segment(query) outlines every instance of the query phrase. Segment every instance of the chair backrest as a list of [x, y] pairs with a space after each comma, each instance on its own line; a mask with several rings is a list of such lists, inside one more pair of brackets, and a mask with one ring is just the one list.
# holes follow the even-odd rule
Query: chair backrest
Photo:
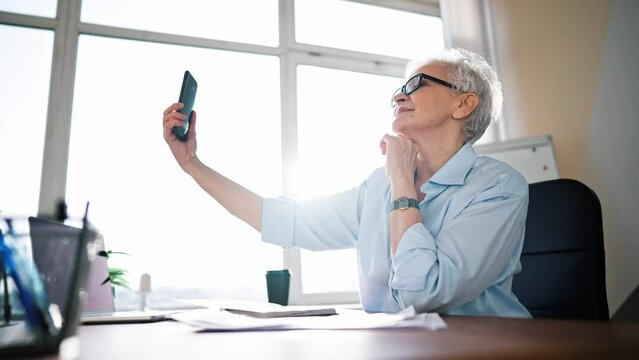
[[590, 319], [609, 320], [605, 281], [605, 264], [601, 207], [597, 195], [589, 188], [577, 180], [560, 179], [529, 184], [529, 204], [525, 237], [521, 260], [523, 270], [513, 278], [513, 292], [535, 318]]

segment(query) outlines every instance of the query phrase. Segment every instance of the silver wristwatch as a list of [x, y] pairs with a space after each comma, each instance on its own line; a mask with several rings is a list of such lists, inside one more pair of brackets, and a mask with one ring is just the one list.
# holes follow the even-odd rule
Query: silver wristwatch
[[388, 210], [390, 212], [397, 209], [401, 209], [404, 210], [410, 208], [414, 208], [419, 209], [419, 203], [417, 199], [404, 197], [401, 197], [391, 202]]

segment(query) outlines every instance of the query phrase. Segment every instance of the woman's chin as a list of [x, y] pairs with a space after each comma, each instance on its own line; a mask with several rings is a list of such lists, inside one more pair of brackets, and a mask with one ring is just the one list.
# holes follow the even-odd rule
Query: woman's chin
[[397, 118], [393, 121], [392, 126], [392, 131], [396, 134], [403, 134], [403, 131], [406, 129], [406, 125], [404, 121], [401, 120], [403, 119], [397, 119]]

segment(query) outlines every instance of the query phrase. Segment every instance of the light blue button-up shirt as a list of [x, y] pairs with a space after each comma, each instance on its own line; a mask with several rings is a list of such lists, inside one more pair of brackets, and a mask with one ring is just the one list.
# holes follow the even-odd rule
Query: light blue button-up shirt
[[520, 317], [531, 317], [529, 313], [511, 291], [512, 277], [521, 270], [520, 257], [523, 244], [528, 201], [528, 186], [524, 178], [508, 165], [487, 157], [478, 157], [470, 144], [466, 144], [436, 173], [420, 189], [426, 196], [419, 206], [424, 222], [410, 226], [401, 239], [394, 258], [390, 251], [390, 228], [388, 207], [391, 201], [391, 191], [389, 179], [383, 168], [378, 169], [359, 187], [332, 196], [297, 202], [288, 198], [265, 199], [263, 205], [262, 240], [285, 248], [298, 247], [313, 250], [356, 248], [358, 252], [360, 298], [364, 309], [369, 312], [396, 312], [411, 305], [420, 311], [436, 312], [445, 314]]

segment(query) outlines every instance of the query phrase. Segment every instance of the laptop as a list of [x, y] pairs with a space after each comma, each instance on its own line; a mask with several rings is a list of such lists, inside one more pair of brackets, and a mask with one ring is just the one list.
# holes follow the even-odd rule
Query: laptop
[[[110, 283], [104, 282], [109, 276], [107, 259], [101, 256], [96, 256], [91, 264], [86, 285], [86, 298], [82, 308], [81, 323], [86, 324], [125, 323], [144, 323], [160, 321], [168, 319], [167, 315], [174, 311], [116, 311]], [[55, 239], [45, 233], [32, 231], [31, 235], [33, 258], [42, 275], [45, 289], [53, 301], [59, 301], [64, 295], [60, 293], [60, 280], [66, 278], [68, 271], [65, 265], [55, 260], [62, 255], [51, 256], [54, 254], [65, 254], [71, 244], [64, 239]], [[59, 223], [37, 218], [31, 218], [30, 222], [37, 227], [49, 228], [54, 227], [59, 232], [68, 232], [79, 231], [76, 228]], [[93, 250], [95, 254], [104, 249], [104, 241], [102, 235], [96, 231]]]
[[[104, 324], [127, 323], [144, 323], [168, 320], [168, 315], [175, 311], [159, 311], [155, 310], [139, 311], [116, 311], [111, 286], [106, 280], [109, 276], [109, 266], [105, 257], [96, 256], [92, 263], [86, 290], [87, 295], [80, 320], [84, 324]], [[51, 263], [49, 255], [50, 251], [47, 237], [40, 237], [36, 235], [32, 240], [33, 254], [36, 263], [43, 274], [58, 272], [56, 265]], [[101, 233], [96, 232], [95, 247], [96, 252], [104, 250], [104, 239]], [[56, 287], [52, 281], [45, 282], [45, 288], [51, 287], [50, 291], [55, 295]], [[36, 221], [46, 222], [46, 220], [39, 219]], [[61, 228], [66, 225], [56, 224]]]
[[[14, 325], [0, 328], [0, 358], [29, 356], [56, 353], [65, 339], [73, 338], [76, 333], [81, 309], [81, 290], [85, 284], [93, 252], [91, 248], [96, 233], [89, 229], [85, 212], [82, 228], [61, 228], [35, 218], [29, 218], [30, 236], [44, 237], [56, 242], [61, 242], [66, 245], [64, 250], [49, 254], [50, 264], [56, 264], [60, 277], [50, 278], [42, 281], [36, 265], [30, 260], [27, 252], [22, 244], [17, 243], [14, 236], [9, 236], [10, 229], [4, 233], [0, 232], [0, 247], [8, 275], [12, 279], [24, 310], [24, 320]], [[46, 280], [56, 284], [55, 292], [51, 294], [46, 293]]]

